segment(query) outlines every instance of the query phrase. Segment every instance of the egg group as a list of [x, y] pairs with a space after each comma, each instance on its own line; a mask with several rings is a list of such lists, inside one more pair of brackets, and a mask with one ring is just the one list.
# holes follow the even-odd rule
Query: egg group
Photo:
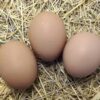
[[[36, 54], [38, 57], [45, 61], [53, 61], [57, 58], [59, 57], [62, 52], [67, 39], [66, 36], [65, 32], [65, 28], [63, 22], [59, 16], [51, 12], [43, 12], [39, 14], [33, 19], [29, 28], [28, 36], [33, 50], [33, 53], [24, 43], [17, 41], [13, 40], [6, 43], [1, 46], [0, 51], [0, 71], [1, 76], [5, 81], [8, 85], [16, 89], [25, 89], [32, 85], [32, 84], [35, 80], [37, 76], [37, 64], [35, 56]], [[34, 56], [34, 52], [35, 54]]]
[[62, 53], [64, 67], [67, 73], [74, 77], [82, 78], [87, 76], [93, 73], [97, 68], [100, 64], [100, 37], [94, 34], [95, 33], [83, 32], [77, 33], [68, 40], [67, 40], [65, 28], [64, 24], [62, 20], [59, 16], [52, 12], [43, 12], [34, 17], [31, 23], [28, 31], [28, 35], [31, 47], [32, 47], [32, 50], [28, 47], [22, 42], [14, 40], [10, 40], [10, 41], [0, 46], [0, 75], [8, 85], [8, 86], [12, 87], [16, 89], [26, 89], [31, 86], [34, 81], [36, 80], [37, 76], [38, 72], [37, 74], [38, 69], [37, 65], [36, 57], [39, 58], [47, 62], [50, 62], [56, 60]]

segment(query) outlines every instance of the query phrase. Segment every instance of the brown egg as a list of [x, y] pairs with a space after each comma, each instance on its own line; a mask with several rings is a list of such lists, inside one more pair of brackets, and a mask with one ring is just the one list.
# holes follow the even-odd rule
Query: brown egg
[[74, 77], [79, 77], [79, 78], [87, 76], [93, 73], [99, 65], [100, 64], [99, 60], [100, 62], [100, 38], [94, 34], [92, 33], [84, 32], [80, 32], [73, 36], [72, 37], [66, 45], [64, 50], [63, 55], [64, 66], [67, 72]]
[[43, 12], [41, 13], [34, 18], [31, 24], [29, 29], [29, 33], [28, 35], [33, 49], [36, 54], [42, 59], [46, 61], [52, 61], [56, 59], [61, 53], [64, 47], [66, 40], [65, 29], [64, 25], [62, 21], [59, 17], [59, 16], [51, 12]]
[[37, 76], [37, 66], [35, 57], [32, 52], [24, 43], [17, 41], [9, 41], [9, 42], [1, 46], [0, 51], [0, 59], [1, 75], [2, 77], [8, 85], [16, 89], [25, 89], [29, 87], [31, 84], [32, 86], [32, 82], [34, 82]]

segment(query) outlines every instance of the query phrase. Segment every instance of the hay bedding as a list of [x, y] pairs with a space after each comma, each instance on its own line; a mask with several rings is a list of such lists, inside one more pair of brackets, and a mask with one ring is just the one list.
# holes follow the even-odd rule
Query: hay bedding
[[[63, 19], [66, 29], [66, 34], [69, 38], [77, 31], [85, 31], [94, 32], [99, 35], [100, 33], [100, 0], [43, 0], [0, 0], [0, 42], [1, 44], [6, 42], [10, 40], [11, 39], [16, 39], [20, 41], [24, 41], [28, 46], [30, 45], [29, 41], [27, 37], [27, 30], [29, 26], [29, 24], [33, 16], [35, 16], [42, 11], [46, 10], [55, 12], [57, 14]], [[38, 62], [39, 72], [39, 77], [34, 85], [27, 90], [21, 92], [17, 90], [14, 90], [8, 87], [2, 79], [0, 79], [0, 100], [100, 100], [100, 68], [98, 68], [96, 72], [92, 75], [86, 78], [82, 79], [74, 79], [68, 76], [65, 72], [63, 66], [61, 59], [60, 61], [55, 62], [51, 64], [47, 64], [40, 61]]]

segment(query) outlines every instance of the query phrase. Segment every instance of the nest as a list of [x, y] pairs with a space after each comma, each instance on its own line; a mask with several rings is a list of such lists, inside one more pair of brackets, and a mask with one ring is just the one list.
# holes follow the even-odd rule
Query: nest
[[[34, 16], [43, 11], [51, 11], [59, 15], [62, 19], [65, 25], [66, 31], [66, 36], [69, 38], [76, 32], [86, 31], [91, 32], [93, 32], [99, 35], [100, 33], [100, 0], [0, 0], [0, 44], [4, 43], [12, 39], [14, 39], [25, 42], [28, 46], [30, 45], [29, 41], [27, 37], [27, 32], [30, 22]], [[12, 89], [7, 86], [2, 78], [0, 78], [0, 100], [100, 100], [100, 68], [98, 68], [96, 72], [95, 72], [91, 75], [85, 78], [81, 79], [75, 79], [69, 76], [64, 70], [63, 63], [62, 65], [62, 60], [58, 60], [50, 64], [48, 64], [41, 61], [38, 62], [39, 74], [39, 76], [35, 83], [28, 89], [24, 91], [20, 91]]]

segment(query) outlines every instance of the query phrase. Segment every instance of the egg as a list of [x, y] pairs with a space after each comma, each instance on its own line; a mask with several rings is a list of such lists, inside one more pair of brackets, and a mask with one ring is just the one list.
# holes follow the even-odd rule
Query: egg
[[73, 37], [69, 40], [64, 49], [63, 56], [63, 60], [65, 69], [68, 73], [74, 77], [80, 78], [85, 77], [91, 74], [96, 70], [100, 63], [100, 37], [92, 33], [86, 32], [82, 32], [78, 33], [76, 35], [72, 36]]
[[16, 89], [25, 89], [29, 87], [29, 86], [33, 84], [31, 83], [34, 82], [37, 76], [37, 66], [35, 57], [31, 50], [23, 43], [18, 41], [12, 40], [7, 43], [3, 44], [0, 49], [0, 62], [1, 76], [5, 81], [8, 85], [9, 86]]
[[38, 57], [45, 61], [52, 61], [59, 57], [59, 56], [61, 53], [64, 47], [66, 40], [65, 28], [63, 22], [59, 17], [59, 16], [53, 13], [54, 12], [50, 12], [44, 11], [46, 12], [43, 12], [39, 14], [33, 19], [29, 28], [29, 29], [28, 33], [29, 39], [31, 43], [33, 50]]

